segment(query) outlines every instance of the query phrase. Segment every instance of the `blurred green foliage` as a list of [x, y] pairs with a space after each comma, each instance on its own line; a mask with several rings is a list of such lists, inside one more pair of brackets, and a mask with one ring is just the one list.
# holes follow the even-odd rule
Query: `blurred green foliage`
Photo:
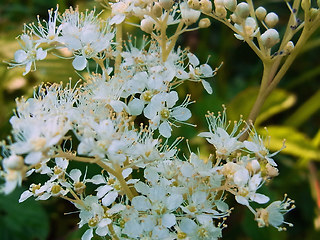
[[[314, 227], [314, 219], [320, 220], [320, 210], [317, 206], [314, 180], [319, 179], [320, 157], [320, 92], [319, 88], [320, 68], [320, 31], [318, 31], [281, 82], [279, 87], [267, 100], [257, 121], [260, 133], [271, 136], [269, 147], [274, 151], [280, 149], [285, 137], [287, 148], [275, 158], [279, 164], [280, 175], [262, 189], [275, 199], [281, 199], [285, 192], [296, 201], [297, 208], [288, 214], [288, 221], [293, 223], [295, 227], [280, 233], [271, 228], [258, 229], [251, 213], [239, 205], [226, 222], [229, 226], [224, 231], [224, 239], [245, 240], [265, 240], [274, 239], [307, 240], [320, 239], [320, 231]], [[213, 22], [210, 28], [184, 34], [178, 42], [184, 47], [189, 46], [202, 62], [206, 62], [210, 54], [208, 62], [211, 66], [216, 67], [223, 63], [212, 83], [214, 91], [213, 95], [209, 95], [198, 85], [192, 82], [182, 85], [178, 90], [181, 96], [189, 93], [198, 101], [190, 106], [193, 115], [191, 122], [197, 124], [197, 128], [183, 126], [176, 131], [176, 135], [186, 137], [194, 151], [200, 146], [203, 152], [208, 154], [213, 150], [203, 139], [195, 137], [198, 133], [207, 129], [204, 116], [207, 111], [221, 111], [221, 104], [227, 104], [230, 120], [238, 120], [240, 115], [246, 117], [255, 99], [262, 74], [262, 64], [246, 44], [234, 38], [231, 30], [219, 23]], [[33, 86], [43, 82], [68, 82], [70, 76], [75, 83], [79, 78], [68, 61], [62, 61], [51, 54], [45, 61], [37, 63], [37, 71], [22, 77], [22, 69], [7, 70], [7, 64], [2, 61], [10, 61], [19, 46], [15, 39], [21, 32], [24, 22], [36, 21], [36, 15], [47, 19], [47, 9], [55, 7], [58, 2], [61, 11], [69, 6], [79, 5], [80, 9], [91, 8], [95, 5], [100, 6], [95, 1], [17, 0], [3, 0], [0, 5], [0, 138], [5, 138], [10, 132], [10, 126], [8, 122], [15, 104], [14, 99], [22, 95], [31, 96]], [[0, 240], [28, 239], [53, 240], [63, 239], [70, 240], [80, 239], [85, 229], [77, 230], [78, 213], [63, 215], [74, 211], [72, 204], [59, 200], [52, 200], [41, 203], [29, 200], [22, 204], [17, 204], [21, 189], [9, 196], [0, 196]], [[269, 11], [276, 11], [280, 17], [280, 27], [286, 23], [289, 12], [282, 0], [268, 1], [255, 1], [256, 6], [263, 5]], [[132, 34], [141, 36], [141, 32], [130, 25], [125, 28]], [[316, 169], [315, 177], [310, 176], [310, 164]], [[185, 150], [187, 145], [183, 142], [180, 147]], [[31, 178], [25, 185], [36, 180]], [[263, 126], [268, 126], [268, 131], [264, 130]]]

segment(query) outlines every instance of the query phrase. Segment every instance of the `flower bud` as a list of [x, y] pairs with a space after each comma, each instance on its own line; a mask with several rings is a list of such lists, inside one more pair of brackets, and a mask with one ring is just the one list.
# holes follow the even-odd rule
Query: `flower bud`
[[174, 1], [172, 0], [159, 0], [159, 2], [160, 6], [164, 8], [166, 10], [170, 10], [170, 9], [174, 3]]
[[201, 12], [190, 8], [188, 7], [187, 3], [184, 2], [180, 4], [181, 15], [183, 20], [184, 20], [186, 25], [190, 25], [194, 23], [199, 19]]
[[6, 158], [3, 159], [3, 167], [7, 169], [14, 170], [21, 170], [24, 165], [24, 162], [23, 157], [16, 155], [11, 155], [10, 157]]
[[188, 2], [187, 2], [189, 7], [195, 10], [199, 10], [200, 8], [200, 1], [198, 0], [188, 0]]
[[264, 46], [269, 49], [270, 48], [272, 47], [280, 41], [279, 33], [274, 29], [268, 29], [268, 30], [264, 32], [261, 36], [261, 40]]
[[233, 12], [233, 10], [234, 12], [237, 6], [237, 0], [224, 0], [224, 6], [229, 10]]
[[162, 8], [161, 6], [157, 1], [152, 8], [152, 12], [155, 16], [159, 18], [160, 16], [161, 18], [162, 12]]
[[141, 30], [145, 32], [150, 34], [153, 30], [154, 24], [150, 19], [143, 19], [140, 24], [140, 26]]
[[266, 9], [265, 8], [260, 6], [260, 7], [257, 8], [255, 12], [256, 16], [258, 19], [258, 20], [262, 21], [264, 20], [267, 13]]
[[211, 13], [212, 11], [212, 2], [209, 0], [200, 0], [200, 10], [204, 12], [205, 13]]
[[199, 28], [206, 28], [210, 26], [211, 24], [210, 20], [208, 19], [210, 18], [204, 18], [200, 20], [199, 23]]
[[217, 7], [216, 5], [215, 12], [215, 13], [218, 17], [223, 19], [224, 18], [227, 16], [227, 11], [223, 5], [218, 5]]
[[308, 11], [310, 9], [311, 5], [311, 1], [309, 0], [302, 0], [301, 2], [301, 6], [304, 11]]
[[248, 17], [250, 12], [249, 7], [249, 5], [247, 3], [243, 2], [242, 2], [238, 4], [235, 10], [235, 14], [241, 18], [242, 18], [244, 19]]
[[214, 3], [215, 7], [219, 6], [220, 5], [224, 5], [224, 0], [214, 0]]
[[279, 173], [278, 169], [272, 166], [268, 163], [266, 166], [266, 173], [269, 177], [273, 178], [271, 177], [275, 177], [279, 175]]
[[294, 49], [294, 43], [291, 41], [289, 41], [284, 48], [285, 53], [288, 54]]
[[240, 18], [235, 14], [231, 14], [230, 17], [230, 18], [233, 22], [237, 24], [241, 24], [241, 23], [243, 20], [244, 19]]
[[278, 23], [279, 19], [277, 15], [278, 14], [273, 13], [275, 12], [271, 12], [267, 14], [265, 18], [265, 23], [266, 23], [268, 27], [272, 28]]
[[248, 171], [254, 174], [260, 171], [261, 168], [259, 162], [255, 159], [247, 163], [246, 168]]

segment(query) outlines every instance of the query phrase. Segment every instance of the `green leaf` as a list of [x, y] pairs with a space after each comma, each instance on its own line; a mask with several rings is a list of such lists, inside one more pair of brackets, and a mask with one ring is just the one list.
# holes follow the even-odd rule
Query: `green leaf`
[[[267, 99], [262, 108], [260, 112], [259, 116], [256, 121], [256, 125], [260, 125], [264, 121], [277, 114], [291, 107], [295, 103], [296, 99], [295, 95], [291, 94], [284, 90], [280, 89], [275, 89]], [[240, 115], [243, 115], [245, 120], [247, 118], [254, 103], [258, 94], [259, 89], [255, 87], [253, 89], [252, 87], [246, 89], [238, 94], [227, 106], [229, 119], [234, 120], [238, 119]]]
[[280, 152], [298, 157], [302, 157], [320, 161], [320, 149], [314, 146], [311, 140], [307, 136], [302, 133], [291, 127], [283, 126], [269, 126], [266, 131], [262, 129], [258, 129], [258, 131], [261, 135], [265, 135], [271, 136], [270, 142], [267, 147], [271, 150], [276, 151], [282, 148], [284, 138], [286, 138], [286, 148]]
[[44, 210], [39, 202], [37, 202], [33, 199], [29, 199], [23, 203], [19, 203], [18, 200], [22, 192], [21, 189], [18, 189], [9, 195], [0, 195], [0, 240], [22, 240], [20, 239], [28, 240], [42, 240], [47, 239], [48, 234], [49, 230], [48, 218]]
[[293, 114], [286, 120], [284, 124], [287, 125], [289, 125], [293, 127], [299, 127], [315, 113], [320, 109], [320, 90], [319, 90], [309, 99]]

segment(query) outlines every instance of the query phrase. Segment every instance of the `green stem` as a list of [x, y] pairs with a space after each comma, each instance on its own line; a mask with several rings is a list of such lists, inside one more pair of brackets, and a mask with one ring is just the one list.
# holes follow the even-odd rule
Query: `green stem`
[[121, 23], [117, 25], [116, 26], [116, 41], [117, 45], [116, 49], [118, 54], [117, 55], [115, 61], [115, 70], [114, 68], [115, 73], [118, 73], [119, 71], [120, 66], [121, 62], [122, 43], [122, 36], [123, 32], [122, 25]]

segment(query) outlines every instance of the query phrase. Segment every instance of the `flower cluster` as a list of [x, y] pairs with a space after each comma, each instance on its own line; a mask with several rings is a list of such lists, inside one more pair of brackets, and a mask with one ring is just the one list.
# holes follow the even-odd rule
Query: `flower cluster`
[[[209, 14], [213, 11], [211, 0], [174, 1], [170, 0], [149, 1], [130, 0], [110, 3], [111, 15], [106, 21], [93, 11], [81, 13], [76, 9], [69, 8], [63, 14], [50, 10], [48, 20], [25, 26], [24, 32], [20, 37], [22, 49], [17, 51], [11, 66], [24, 66], [26, 74], [35, 68], [36, 61], [45, 59], [48, 52], [66, 48], [72, 53], [72, 65], [77, 71], [87, 70], [87, 77], [76, 84], [42, 84], [35, 90], [33, 98], [18, 98], [15, 114], [10, 120], [12, 127], [12, 137], [1, 143], [3, 157], [1, 175], [5, 181], [0, 190], [9, 195], [23, 179], [37, 173], [48, 177], [45, 183], [34, 183], [19, 197], [21, 202], [32, 196], [37, 200], [45, 200], [51, 197], [60, 197], [73, 203], [79, 211], [79, 227], [87, 226], [88, 230], [82, 235], [82, 240], [90, 240], [94, 235], [109, 236], [115, 239], [221, 239], [225, 220], [232, 211], [227, 202], [228, 192], [240, 204], [247, 206], [254, 215], [259, 227], [271, 225], [283, 231], [282, 224], [287, 224], [282, 216], [294, 207], [292, 200], [275, 201], [265, 208], [254, 209], [250, 203], [263, 204], [269, 203], [269, 197], [259, 192], [260, 187], [267, 181], [278, 175], [277, 165], [273, 158], [276, 153], [270, 153], [253, 126], [242, 121], [235, 122], [230, 132], [225, 110], [217, 115], [209, 113], [207, 117], [209, 131], [200, 133], [212, 146], [212, 154], [205, 158], [190, 151], [189, 157], [180, 160], [177, 146], [183, 139], [171, 140], [172, 131], [181, 124], [194, 124], [187, 122], [192, 116], [187, 106], [193, 102], [189, 94], [180, 100], [176, 87], [186, 80], [200, 82], [208, 93], [213, 93], [210, 84], [207, 80], [214, 76], [217, 69], [212, 69], [208, 63], [201, 64], [198, 58], [187, 50], [175, 49], [176, 40], [183, 32], [210, 26], [209, 18], [202, 18], [196, 28], [190, 28], [199, 20], [201, 13]], [[227, 9], [233, 12], [231, 17], [239, 39], [258, 37], [263, 39], [268, 30], [260, 36], [255, 18], [249, 16], [248, 4], [234, 1], [214, 1], [215, 7], [214, 13], [222, 18], [226, 18]], [[150, 35], [150, 40], [144, 39], [141, 48], [130, 41], [122, 42], [122, 25], [129, 15], [140, 18], [140, 29]], [[100, 174], [89, 176], [78, 169], [69, 169], [70, 160], [98, 165], [103, 170]], [[260, 19], [271, 28], [275, 25], [275, 15], [271, 13]], [[174, 35], [167, 36], [167, 25], [177, 26]], [[249, 140], [239, 140], [246, 132], [251, 136]], [[256, 14], [263, 11], [257, 9]], [[86, 189], [94, 189], [93, 193]]]

